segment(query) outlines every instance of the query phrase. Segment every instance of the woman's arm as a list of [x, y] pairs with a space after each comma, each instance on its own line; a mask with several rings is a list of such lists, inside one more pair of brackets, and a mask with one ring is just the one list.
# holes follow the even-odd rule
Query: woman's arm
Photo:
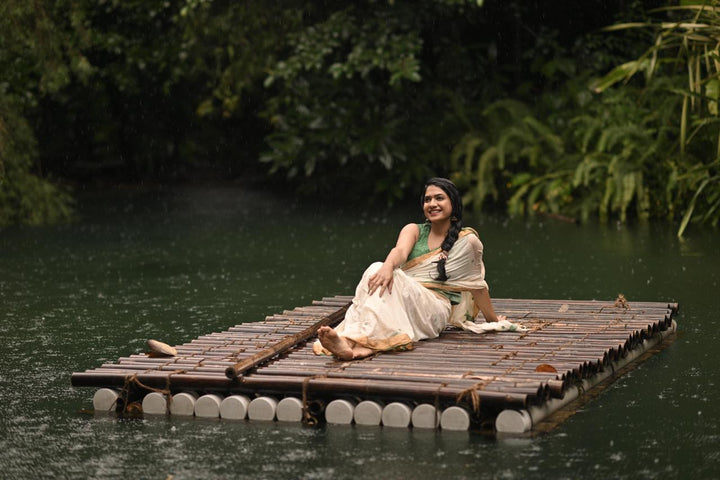
[[407, 224], [400, 232], [396, 245], [388, 254], [381, 268], [373, 275], [369, 278], [369, 294], [372, 295], [378, 288], [380, 298], [386, 289], [391, 295], [393, 280], [393, 270], [403, 264], [407, 259], [413, 247], [419, 236], [419, 227], [415, 224]]
[[482, 289], [474, 290], [472, 292], [475, 303], [478, 306], [487, 322], [495, 322], [506, 319], [505, 315], [497, 316], [494, 310], [487, 287]]

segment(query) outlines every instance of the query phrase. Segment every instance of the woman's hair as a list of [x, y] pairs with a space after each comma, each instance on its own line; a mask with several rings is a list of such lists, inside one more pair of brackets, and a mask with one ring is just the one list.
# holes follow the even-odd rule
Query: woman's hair
[[[452, 205], [451, 223], [450, 228], [441, 246], [441, 250], [447, 255], [457, 240], [462, 227], [462, 202], [459, 191], [453, 182], [444, 178], [435, 177], [427, 181], [423, 189], [421, 200], [421, 207], [424, 207], [425, 193], [429, 186], [435, 186], [440, 188], [447, 194]], [[435, 280], [444, 281], [449, 279], [445, 270], [446, 258], [441, 258], [437, 263], [438, 276]]]

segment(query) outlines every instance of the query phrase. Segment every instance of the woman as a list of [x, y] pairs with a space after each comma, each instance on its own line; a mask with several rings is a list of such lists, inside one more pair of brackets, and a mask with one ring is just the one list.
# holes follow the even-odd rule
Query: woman
[[[434, 178], [426, 183], [422, 200], [422, 207], [426, 220], [425, 224], [408, 224], [401, 230], [396, 244], [383, 263], [374, 263], [365, 272], [344, 320], [335, 329], [325, 326], [318, 329], [318, 340], [313, 347], [315, 354], [331, 354], [341, 360], [359, 359], [382, 351], [412, 349], [412, 342], [424, 339], [437, 337], [448, 324], [478, 332], [493, 330], [515, 330], [515, 326], [494, 312], [484, 275], [482, 256], [483, 245], [472, 228], [462, 228], [462, 203], [457, 187], [448, 179]], [[488, 324], [473, 323], [479, 308]]]

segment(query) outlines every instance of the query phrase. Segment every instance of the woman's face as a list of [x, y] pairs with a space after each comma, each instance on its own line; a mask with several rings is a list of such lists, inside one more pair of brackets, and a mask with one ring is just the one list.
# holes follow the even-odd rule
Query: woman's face
[[443, 189], [434, 185], [429, 185], [426, 190], [423, 199], [423, 211], [426, 218], [431, 222], [445, 221], [451, 217], [453, 208], [452, 204], [448, 196]]

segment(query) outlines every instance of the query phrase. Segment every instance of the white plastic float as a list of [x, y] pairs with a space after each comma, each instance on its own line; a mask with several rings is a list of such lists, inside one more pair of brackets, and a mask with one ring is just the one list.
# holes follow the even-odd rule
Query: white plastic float
[[375, 426], [380, 425], [382, 418], [382, 414], [383, 406], [379, 403], [374, 401], [366, 400], [361, 402], [355, 407], [354, 414], [354, 420], [357, 425], [370, 426]]
[[330, 402], [325, 409], [325, 419], [328, 424], [349, 425], [353, 422], [355, 407], [355, 403], [349, 400], [343, 399], [337, 399]]
[[205, 418], [220, 418], [220, 407], [223, 400], [222, 396], [215, 394], [206, 394], [198, 398], [196, 402], [195, 401], [194, 413], [196, 417]]
[[168, 409], [167, 406], [167, 400], [166, 395], [162, 394], [158, 392], [152, 392], [144, 396], [142, 403], [142, 410], [144, 414], [157, 415], [165, 415]]
[[96, 391], [93, 397], [93, 407], [96, 412], [104, 412], [115, 411], [117, 404], [120, 395], [118, 391], [108, 388], [101, 388]]
[[410, 425], [412, 414], [412, 409], [404, 403], [398, 402], [392, 402], [383, 409], [381, 418], [383, 426], [390, 427], [406, 428]]
[[249, 404], [250, 404], [250, 399], [244, 395], [232, 395], [225, 398], [222, 402], [220, 408], [220, 417], [224, 419], [237, 420], [242, 420], [246, 418]]
[[464, 408], [457, 406], [450, 406], [443, 411], [440, 418], [440, 425], [443, 430], [458, 431], [468, 430], [470, 426], [470, 414]]
[[278, 402], [276, 410], [276, 417], [278, 421], [285, 422], [301, 422], [303, 417], [303, 407], [302, 402], [300, 399], [293, 397], [286, 397]]
[[250, 403], [248, 409], [248, 417], [250, 420], [261, 421], [272, 421], [275, 419], [277, 406], [278, 403], [276, 399], [267, 396], [264, 396], [253, 399]]
[[440, 424], [440, 416], [435, 406], [428, 404], [420, 404], [413, 409], [411, 420], [413, 428], [436, 429]]
[[194, 414], [195, 404], [198, 397], [197, 393], [193, 392], [182, 392], [172, 396], [170, 407], [170, 411], [172, 415], [183, 416], [193, 416]]

